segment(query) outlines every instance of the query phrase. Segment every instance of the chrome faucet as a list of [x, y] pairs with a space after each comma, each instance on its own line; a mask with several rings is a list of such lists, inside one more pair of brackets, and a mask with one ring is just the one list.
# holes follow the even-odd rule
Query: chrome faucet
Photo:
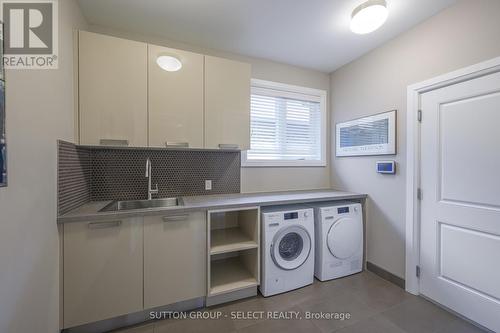
[[152, 188], [151, 180], [152, 178], [152, 163], [149, 157], [148, 156], [146, 163], [146, 170], [145, 177], [148, 178], [148, 200], [152, 200], [152, 195], [154, 194], [158, 194], [158, 184], [155, 185], [155, 189]]

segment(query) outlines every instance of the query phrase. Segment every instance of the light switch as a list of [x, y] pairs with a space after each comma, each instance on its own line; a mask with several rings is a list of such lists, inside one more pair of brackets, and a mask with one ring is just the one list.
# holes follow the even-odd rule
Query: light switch
[[212, 190], [212, 180], [205, 180], [205, 190]]

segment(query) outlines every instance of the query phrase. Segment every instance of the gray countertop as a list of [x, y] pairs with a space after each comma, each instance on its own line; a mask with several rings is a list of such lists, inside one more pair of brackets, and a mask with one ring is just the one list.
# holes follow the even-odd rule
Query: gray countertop
[[226, 209], [254, 206], [264, 206], [305, 203], [339, 200], [345, 200], [364, 199], [368, 195], [327, 189], [322, 189], [318, 190], [296, 191], [274, 192], [250, 193], [215, 195], [194, 196], [182, 197], [184, 204], [180, 206], [161, 208], [140, 209], [131, 211], [109, 212], [98, 212], [111, 201], [90, 202], [68, 213], [58, 217], [58, 223], [63, 223], [87, 221], [99, 221], [113, 219], [119, 219], [138, 216], [155, 215], [173, 215], [196, 211]]

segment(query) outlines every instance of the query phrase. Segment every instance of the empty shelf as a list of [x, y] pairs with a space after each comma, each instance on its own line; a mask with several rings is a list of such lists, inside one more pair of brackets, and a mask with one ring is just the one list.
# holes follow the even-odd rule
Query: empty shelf
[[249, 249], [255, 248], [259, 247], [258, 246], [257, 242], [247, 235], [244, 231], [237, 227], [233, 228], [221, 229], [211, 231], [211, 245], [210, 254], [214, 255], [215, 254], [225, 253]]
[[238, 257], [234, 258], [224, 259], [211, 262], [211, 286], [209, 295], [212, 296], [255, 286], [257, 286], [257, 279], [252, 274], [244, 265]]

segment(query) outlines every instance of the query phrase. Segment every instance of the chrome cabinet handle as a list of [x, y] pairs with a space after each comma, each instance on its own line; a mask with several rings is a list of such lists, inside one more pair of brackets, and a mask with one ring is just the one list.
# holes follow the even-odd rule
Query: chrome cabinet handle
[[167, 142], [169, 141], [165, 142], [165, 146], [168, 148], [189, 148], [189, 143], [187, 142]]
[[129, 146], [129, 142], [128, 140], [114, 139], [100, 139], [100, 145], [107, 146]]
[[220, 144], [217, 146], [221, 149], [239, 149], [239, 145], [237, 144]]
[[167, 216], [162, 217], [162, 219], [164, 222], [168, 222], [181, 221], [185, 220], [190, 216], [187, 214], [183, 215]]
[[113, 221], [97, 222], [88, 223], [89, 230], [90, 229], [102, 229], [106, 228], [119, 227], [122, 223], [122, 221], [118, 220], [117, 221]]

